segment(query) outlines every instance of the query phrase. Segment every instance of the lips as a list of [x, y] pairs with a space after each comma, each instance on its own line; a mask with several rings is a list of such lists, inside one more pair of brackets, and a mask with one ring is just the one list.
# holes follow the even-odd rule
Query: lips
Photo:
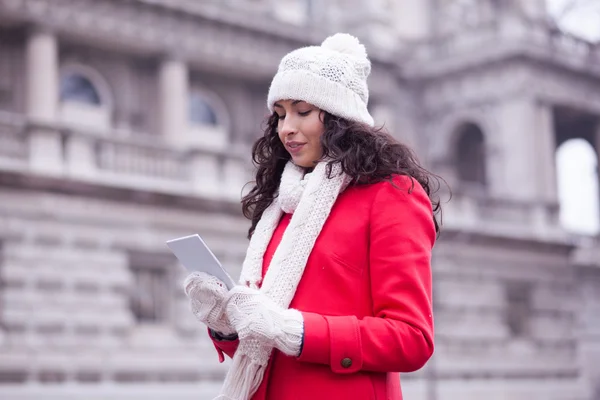
[[293, 142], [287, 142], [286, 145], [287, 150], [292, 154], [295, 154], [301, 151], [301, 150], [305, 145], [306, 143], [297, 142], [291, 141]]

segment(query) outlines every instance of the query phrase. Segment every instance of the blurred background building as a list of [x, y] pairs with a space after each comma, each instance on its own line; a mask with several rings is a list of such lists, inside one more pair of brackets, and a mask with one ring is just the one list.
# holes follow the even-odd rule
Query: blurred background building
[[167, 239], [198, 232], [204, 236], [228, 269], [237, 275], [245, 252], [248, 223], [241, 215], [239, 203], [243, 185], [251, 179], [250, 145], [262, 131], [267, 89], [281, 57], [294, 48], [321, 41], [336, 30], [350, 32], [365, 42], [373, 63], [370, 108], [378, 123], [415, 148], [424, 164], [447, 179], [454, 196], [444, 207], [444, 231], [433, 253], [437, 342], [435, 356], [423, 370], [403, 377], [405, 399], [600, 400], [600, 268], [597, 161], [600, 148], [600, 44], [567, 32], [562, 24], [595, 30], [600, 24], [584, 18], [598, 12], [598, 1], [481, 0], [0, 0], [0, 399], [211, 399], [225, 373], [202, 327], [191, 314], [180, 285], [185, 274], [164, 245]]

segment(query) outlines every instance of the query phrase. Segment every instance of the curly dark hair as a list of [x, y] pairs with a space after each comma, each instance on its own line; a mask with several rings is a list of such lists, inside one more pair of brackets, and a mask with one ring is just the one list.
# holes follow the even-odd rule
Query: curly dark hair
[[[411, 177], [421, 185], [431, 200], [434, 213], [435, 232], [439, 235], [440, 227], [436, 215], [441, 212], [440, 200], [433, 195], [439, 190], [441, 178], [423, 168], [410, 148], [396, 140], [382, 129], [338, 117], [321, 110], [325, 131], [321, 138], [323, 149], [323, 157], [330, 160], [328, 173], [331, 173], [331, 164], [336, 163], [341, 164], [342, 171], [350, 177], [353, 185], [371, 184], [387, 180], [391, 181], [393, 175], [403, 175]], [[252, 149], [252, 159], [257, 169], [254, 186], [242, 200], [242, 208], [244, 216], [252, 221], [248, 233], [248, 239], [252, 236], [257, 224], [266, 208], [276, 199], [282, 173], [286, 164], [291, 157], [282, 143], [277, 133], [278, 115], [274, 113], [267, 119], [264, 135], [255, 142]]]

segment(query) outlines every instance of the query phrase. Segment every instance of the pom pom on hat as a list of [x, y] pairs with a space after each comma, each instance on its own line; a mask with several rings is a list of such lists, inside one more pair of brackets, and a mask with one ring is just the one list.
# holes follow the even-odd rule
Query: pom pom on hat
[[345, 54], [357, 57], [367, 58], [367, 52], [365, 46], [361, 44], [357, 38], [349, 34], [345, 33], [337, 33], [327, 38], [322, 42], [321, 47], [339, 52]]

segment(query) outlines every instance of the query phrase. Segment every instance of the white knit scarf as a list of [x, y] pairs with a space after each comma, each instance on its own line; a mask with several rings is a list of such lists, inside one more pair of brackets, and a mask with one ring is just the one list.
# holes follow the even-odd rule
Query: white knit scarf
[[[314, 244], [338, 196], [344, 189], [348, 182], [347, 176], [341, 172], [340, 164], [333, 164], [331, 178], [328, 178], [326, 161], [317, 164], [313, 172], [305, 175], [303, 169], [288, 161], [282, 176], [277, 199], [264, 212], [258, 223], [251, 239], [243, 265], [239, 283], [259, 290], [283, 308], [287, 309], [294, 296]], [[273, 349], [256, 340], [241, 340], [233, 359], [232, 365], [225, 379], [221, 393], [216, 399], [237, 400], [249, 400], [259, 387]], [[262, 276], [263, 257], [273, 234], [284, 212], [293, 213], [290, 223], [286, 229], [273, 257], [263, 281]]]

